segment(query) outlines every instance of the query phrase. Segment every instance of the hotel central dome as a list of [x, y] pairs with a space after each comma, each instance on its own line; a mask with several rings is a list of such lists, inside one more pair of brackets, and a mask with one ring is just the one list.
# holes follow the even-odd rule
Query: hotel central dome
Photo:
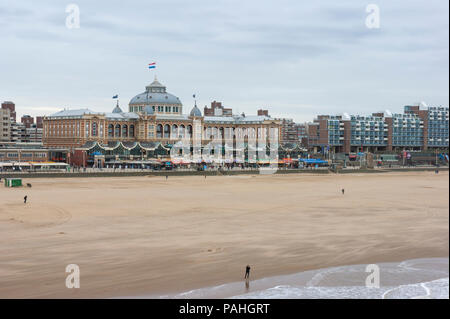
[[182, 104], [179, 98], [174, 95], [167, 92], [166, 87], [159, 82], [156, 78], [150, 85], [146, 86], [146, 90], [142, 93], [137, 95], [130, 100], [129, 105], [129, 111], [132, 112], [139, 113], [144, 112], [145, 108], [149, 105], [153, 110], [155, 114], [163, 114], [182, 115]]

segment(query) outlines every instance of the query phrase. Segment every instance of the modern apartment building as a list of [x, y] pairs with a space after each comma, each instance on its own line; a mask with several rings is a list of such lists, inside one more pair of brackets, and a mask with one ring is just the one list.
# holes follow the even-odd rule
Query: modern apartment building
[[16, 122], [16, 117], [15, 104], [11, 101], [4, 101], [1, 105], [1, 109], [9, 109], [10, 112], [10, 116], [13, 122]]
[[26, 128], [24, 124], [22, 123], [15, 122], [11, 122], [10, 141], [15, 143], [26, 142], [27, 140], [26, 132]]
[[212, 103], [211, 101], [211, 106], [209, 109], [206, 105], [204, 108], [204, 116], [224, 116], [229, 117], [233, 115], [232, 113], [232, 109], [230, 108], [225, 108], [222, 104], [221, 102], [213, 101]]
[[281, 119], [276, 119], [281, 121], [281, 143], [298, 143], [298, 138], [296, 124], [292, 119], [280, 118]]
[[21, 124], [22, 122], [25, 126], [27, 128], [31, 127], [32, 124], [34, 124], [34, 118], [29, 115], [23, 115], [21, 118]]
[[350, 115], [346, 114], [334, 116], [330, 115], [321, 115], [308, 125], [308, 145], [318, 150], [325, 150], [338, 153], [342, 152], [346, 153], [362, 151], [369, 151], [373, 152], [382, 151], [417, 150], [448, 148], [449, 144], [449, 132], [448, 107], [438, 107], [422, 108], [418, 105], [404, 107], [404, 114], [393, 114], [389, 111], [373, 114], [369, 116]]
[[40, 143], [42, 142], [43, 128], [40, 128], [36, 125], [38, 124], [32, 124], [31, 126], [26, 128], [26, 140], [23, 142]]
[[8, 109], [0, 109], [0, 141], [3, 142], [8, 142], [10, 141], [11, 127], [10, 110]]

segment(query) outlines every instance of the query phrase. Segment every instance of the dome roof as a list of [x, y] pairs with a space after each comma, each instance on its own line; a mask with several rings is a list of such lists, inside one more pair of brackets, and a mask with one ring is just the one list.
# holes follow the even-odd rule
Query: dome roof
[[144, 113], [147, 113], [149, 115], [155, 114], [154, 113], [153, 109], [150, 105], [146, 105], [144, 109]]
[[156, 78], [150, 85], [146, 86], [146, 91], [142, 93], [137, 95], [131, 99], [129, 105], [145, 105], [158, 103], [169, 104], [182, 105], [182, 104], [178, 97], [166, 92], [166, 87], [159, 82]]
[[113, 110], [112, 113], [123, 113], [122, 109], [119, 107], [118, 102], [117, 104]]
[[191, 116], [201, 117], [202, 115], [202, 114], [199, 108], [195, 105], [192, 109], [190, 113], [190, 117]]

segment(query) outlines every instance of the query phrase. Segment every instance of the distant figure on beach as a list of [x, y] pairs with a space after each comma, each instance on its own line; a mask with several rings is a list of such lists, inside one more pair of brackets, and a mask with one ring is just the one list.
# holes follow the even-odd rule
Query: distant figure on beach
[[439, 170], [437, 168], [435, 171], [435, 174], [438, 174], [439, 172]]
[[24, 203], [28, 202], [27, 201], [27, 195], [25, 195], [24, 198]]
[[168, 175], [166, 175], [166, 181], [168, 179]]
[[343, 195], [344, 195], [345, 191], [345, 189], [343, 189], [341, 190]]
[[249, 279], [250, 271], [251, 267], [248, 265], [247, 264], [246, 269], [244, 279]]

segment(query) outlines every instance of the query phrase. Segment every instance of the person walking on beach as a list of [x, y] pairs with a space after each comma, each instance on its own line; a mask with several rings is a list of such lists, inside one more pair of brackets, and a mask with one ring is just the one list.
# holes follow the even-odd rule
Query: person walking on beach
[[28, 202], [27, 201], [27, 195], [25, 195], [24, 198], [24, 203]]
[[246, 267], [244, 279], [248, 279], [247, 280], [249, 279], [250, 271], [251, 268], [248, 264]]
[[344, 195], [345, 191], [344, 187], [341, 191], [342, 191], [342, 195]]

